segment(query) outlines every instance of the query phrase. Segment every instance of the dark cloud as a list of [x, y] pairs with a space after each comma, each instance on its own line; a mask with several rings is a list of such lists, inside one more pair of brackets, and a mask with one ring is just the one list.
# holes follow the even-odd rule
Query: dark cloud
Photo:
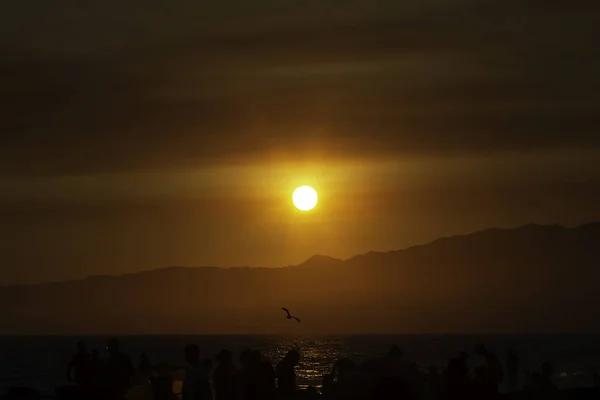
[[[64, 21], [69, 9], [44, 18], [42, 13], [19, 13], [22, 24], [38, 22], [38, 29], [28, 25], [26, 36], [4, 36], [0, 44], [7, 54], [0, 63], [0, 158], [0, 175], [67, 174], [192, 166], [208, 163], [245, 161], [276, 154], [300, 158], [318, 155], [334, 158], [517, 151], [551, 148], [600, 147], [599, 56], [593, 51], [600, 29], [598, 2], [578, 1], [556, 5], [551, 2], [522, 3], [501, 1], [463, 2], [452, 8], [432, 2], [421, 9], [395, 9], [386, 16], [376, 15], [360, 18], [358, 11], [340, 15], [311, 11], [320, 17], [291, 20], [282, 11], [269, 22], [257, 17], [234, 28], [182, 29], [175, 36], [166, 33], [176, 29], [177, 19], [190, 20], [183, 12], [126, 19], [111, 14], [74, 12], [82, 37], [69, 36], [69, 26], [48, 23]], [[214, 9], [214, 14], [226, 20], [226, 12]], [[113, 25], [102, 28], [102, 21], [112, 21]]]

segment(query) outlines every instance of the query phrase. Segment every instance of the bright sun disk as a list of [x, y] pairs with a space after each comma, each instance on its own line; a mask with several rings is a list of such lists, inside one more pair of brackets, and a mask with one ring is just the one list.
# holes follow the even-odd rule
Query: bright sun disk
[[313, 209], [317, 205], [318, 199], [318, 195], [315, 189], [309, 186], [302, 186], [295, 189], [292, 195], [293, 204], [294, 204], [296, 208], [302, 211], [308, 211]]

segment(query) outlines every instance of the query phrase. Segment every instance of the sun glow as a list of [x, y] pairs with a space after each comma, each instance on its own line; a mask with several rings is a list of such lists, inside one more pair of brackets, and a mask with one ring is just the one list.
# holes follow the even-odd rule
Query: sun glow
[[315, 189], [309, 186], [302, 186], [295, 189], [292, 195], [292, 199], [293, 203], [298, 210], [305, 211], [309, 211], [313, 209], [317, 205], [318, 199], [318, 195]]

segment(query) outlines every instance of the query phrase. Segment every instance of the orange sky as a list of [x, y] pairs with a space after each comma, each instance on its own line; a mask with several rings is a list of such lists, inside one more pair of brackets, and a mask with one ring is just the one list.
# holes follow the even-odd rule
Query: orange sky
[[[270, 163], [245, 167], [236, 166], [195, 170], [14, 179], [5, 185], [7, 195], [3, 198], [2, 252], [14, 267], [1, 272], [6, 282], [31, 282], [80, 277], [92, 274], [132, 272], [171, 265], [282, 266], [301, 262], [315, 254], [325, 254], [342, 258], [369, 251], [397, 249], [450, 235], [496, 226], [509, 227], [531, 222], [577, 224], [600, 217], [598, 179], [592, 167], [594, 152], [579, 152], [580, 157], [556, 153], [434, 160], [429, 158], [383, 163], [372, 162], [324, 164], [315, 168]], [[291, 203], [292, 189], [301, 184], [310, 184], [319, 190], [320, 203], [312, 213], [297, 213]]]
[[[599, 36], [598, 3], [530, 6], [498, 0], [420, 1], [279, 2], [238, 0], [170, 3], [107, 0], [93, 5], [67, 4], [57, 7], [50, 2], [35, 0], [0, 5], [0, 87], [0, 252], [7, 267], [0, 270], [0, 284], [68, 279], [103, 273], [117, 274], [173, 265], [289, 265], [319, 253], [343, 258], [372, 250], [396, 249], [450, 235], [495, 226], [510, 227], [530, 222], [576, 224], [600, 219], [599, 62], [592, 38]], [[314, 212], [300, 215], [293, 210], [290, 197], [294, 186], [312, 184], [320, 193], [320, 204]]]

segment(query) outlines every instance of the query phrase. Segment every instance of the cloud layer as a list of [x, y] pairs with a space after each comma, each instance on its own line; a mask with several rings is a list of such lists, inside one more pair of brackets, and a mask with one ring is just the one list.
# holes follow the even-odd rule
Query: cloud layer
[[5, 5], [0, 21], [3, 31], [0, 47], [6, 55], [0, 63], [0, 151], [2, 175], [46, 175], [176, 168], [217, 163], [247, 162], [268, 157], [306, 159], [316, 157], [341, 158], [388, 158], [411, 155], [445, 155], [552, 148], [600, 148], [600, 80], [597, 75], [600, 64], [594, 41], [600, 34], [600, 5], [592, 1], [524, 3], [497, 1], [462, 1], [450, 6], [431, 0], [418, 8], [394, 3], [349, 2], [345, 7], [325, 2], [296, 9], [259, 2], [255, 9], [239, 4], [199, 6], [184, 2], [180, 8], [155, 4], [147, 8], [121, 7], [109, 1], [94, 10], [53, 8], [41, 1], [35, 6]]

